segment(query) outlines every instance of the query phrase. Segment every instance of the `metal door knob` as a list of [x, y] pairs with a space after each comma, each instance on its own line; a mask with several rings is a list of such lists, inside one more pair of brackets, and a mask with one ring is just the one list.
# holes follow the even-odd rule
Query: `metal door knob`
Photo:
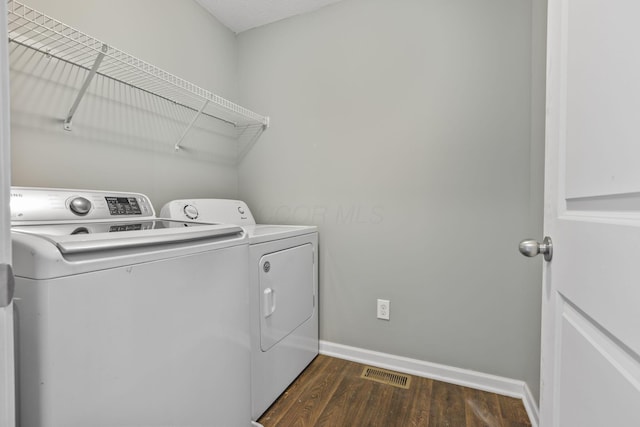
[[553, 246], [552, 241], [550, 237], [546, 236], [541, 244], [535, 240], [524, 240], [520, 242], [519, 247], [519, 251], [525, 256], [529, 257], [533, 257], [539, 254], [543, 254], [545, 261], [551, 261], [553, 254]]

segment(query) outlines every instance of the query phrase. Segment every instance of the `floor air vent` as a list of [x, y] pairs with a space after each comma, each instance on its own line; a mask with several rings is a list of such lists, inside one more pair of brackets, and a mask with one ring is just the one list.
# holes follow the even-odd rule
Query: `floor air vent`
[[399, 373], [378, 368], [370, 367], [368, 366], [364, 368], [360, 378], [367, 379], [386, 384], [401, 388], [408, 389], [410, 384], [411, 377], [407, 375]]

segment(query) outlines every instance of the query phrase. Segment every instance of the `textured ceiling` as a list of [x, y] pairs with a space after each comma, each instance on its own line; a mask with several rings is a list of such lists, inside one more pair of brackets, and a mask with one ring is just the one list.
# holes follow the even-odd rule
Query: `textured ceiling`
[[309, 12], [341, 0], [195, 0], [218, 19], [222, 23], [236, 33], [280, 20], [292, 16]]

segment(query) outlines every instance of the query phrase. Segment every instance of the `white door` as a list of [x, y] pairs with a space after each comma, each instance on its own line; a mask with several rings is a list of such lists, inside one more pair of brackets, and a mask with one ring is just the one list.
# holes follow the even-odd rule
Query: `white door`
[[553, 238], [554, 252], [552, 261], [544, 264], [543, 315], [541, 425], [569, 427], [640, 426], [640, 232], [640, 24], [640, 3], [636, 0], [550, 0], [548, 25], [547, 142], [545, 204], [545, 233]]
[[[0, 264], [10, 265], [11, 261], [9, 200], [10, 188], [9, 113], [9, 80], [7, 44], [7, 31], [6, 22], [7, 16], [6, 1], [0, 1], [0, 34], [4, 35], [0, 45], [0, 208]], [[13, 336], [13, 304], [3, 307], [6, 294], [2, 277], [0, 277], [0, 427], [15, 427], [15, 414]]]
[[260, 322], [260, 346], [262, 351], [267, 351], [306, 321], [314, 314], [314, 281], [313, 246], [308, 243], [299, 246], [267, 254], [260, 258], [259, 265], [253, 268], [259, 268], [259, 291], [262, 298]]

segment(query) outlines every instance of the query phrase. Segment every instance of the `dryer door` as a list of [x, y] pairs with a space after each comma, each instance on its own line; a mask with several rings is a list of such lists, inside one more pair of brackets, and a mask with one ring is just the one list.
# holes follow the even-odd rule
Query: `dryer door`
[[267, 351], [312, 316], [314, 308], [313, 279], [313, 252], [312, 243], [299, 246], [264, 255], [259, 262], [259, 288], [261, 301], [260, 308], [260, 342], [262, 351]]

